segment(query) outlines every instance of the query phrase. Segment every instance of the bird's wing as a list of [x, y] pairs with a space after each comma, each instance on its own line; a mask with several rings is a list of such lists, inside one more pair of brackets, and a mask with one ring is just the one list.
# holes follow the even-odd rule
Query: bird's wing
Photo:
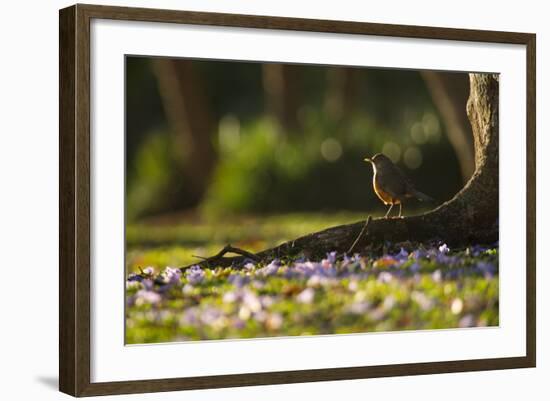
[[408, 179], [401, 171], [397, 166], [393, 165], [388, 167], [389, 171], [383, 175], [382, 179], [384, 188], [392, 197], [397, 199], [401, 199], [407, 194], [410, 183]]
[[412, 182], [402, 171], [398, 166], [394, 166], [398, 174], [400, 174], [402, 179], [405, 184], [404, 192], [403, 192], [402, 196], [409, 197], [413, 197], [421, 201], [433, 201], [433, 199], [427, 195], [417, 190]]

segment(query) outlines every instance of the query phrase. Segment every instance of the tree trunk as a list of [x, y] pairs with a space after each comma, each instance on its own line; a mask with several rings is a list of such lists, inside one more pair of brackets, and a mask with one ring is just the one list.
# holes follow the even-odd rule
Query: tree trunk
[[357, 98], [358, 74], [358, 70], [350, 67], [332, 67], [326, 69], [326, 75], [327, 87], [324, 100], [324, 111], [333, 121], [338, 122], [344, 121], [351, 115], [354, 110]]
[[183, 154], [183, 172], [189, 195], [195, 202], [199, 201], [206, 189], [210, 175], [216, 162], [217, 156], [213, 146], [211, 136], [214, 126], [204, 94], [204, 89], [202, 82], [193, 65], [193, 61], [185, 60], [159, 58], [153, 61], [154, 71], [158, 81], [160, 94], [167, 118], [176, 137]]
[[274, 63], [265, 63], [262, 65], [263, 85], [265, 94], [266, 108], [267, 113], [272, 116], [277, 123], [284, 136], [289, 136], [296, 133], [300, 130], [300, 126], [297, 115], [297, 111], [299, 108], [299, 92], [298, 87], [299, 83], [299, 67], [289, 65]]
[[[475, 151], [475, 172], [463, 189], [452, 198], [435, 209], [422, 215], [402, 218], [373, 218], [354, 248], [357, 252], [369, 245], [379, 244], [388, 241], [394, 242], [411, 241], [421, 242], [433, 240], [442, 240], [453, 246], [474, 243], [491, 243], [498, 240], [498, 134], [499, 130], [498, 115], [498, 104], [499, 76], [491, 74], [470, 74], [470, 94], [467, 106], [467, 111], [472, 127]], [[325, 255], [329, 252], [347, 253], [366, 223], [362, 221], [353, 224], [337, 226], [319, 232], [313, 233], [256, 254], [257, 260], [267, 261], [277, 257], [303, 254], [314, 259]], [[220, 257], [216, 259], [216, 265], [221, 266], [237, 265], [245, 260], [246, 256]], [[432, 178], [436, 180], [446, 179], [442, 176]], [[208, 266], [208, 261], [198, 263], [204, 266]]]
[[425, 82], [433, 100], [443, 120], [448, 138], [451, 145], [454, 149], [459, 163], [464, 184], [469, 180], [474, 170], [474, 148], [472, 138], [472, 129], [469, 123], [465, 105], [468, 98], [468, 79], [464, 76], [464, 81], [455, 73], [431, 71], [426, 70], [420, 72]]

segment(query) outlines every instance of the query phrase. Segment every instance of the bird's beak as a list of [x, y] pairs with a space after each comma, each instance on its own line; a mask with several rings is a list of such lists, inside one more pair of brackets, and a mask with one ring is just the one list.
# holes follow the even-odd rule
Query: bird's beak
[[371, 163], [372, 164], [373, 163], [372, 159], [368, 158], [365, 158], [364, 161], [367, 162]]

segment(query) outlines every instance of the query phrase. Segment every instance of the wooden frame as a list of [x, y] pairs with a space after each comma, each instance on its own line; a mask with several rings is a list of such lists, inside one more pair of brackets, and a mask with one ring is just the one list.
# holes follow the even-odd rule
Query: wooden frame
[[[529, 367], [534, 367], [536, 362], [535, 265], [535, 159], [535, 53], [536, 39], [535, 34], [379, 24], [257, 16], [85, 5], [76, 5], [60, 11], [60, 241], [59, 350], [60, 354], [59, 385], [61, 391], [74, 396], [84, 396], [273, 384], [396, 376]], [[527, 241], [526, 357], [520, 357], [340, 368], [167, 379], [91, 383], [90, 378], [90, 104], [90, 21], [94, 18], [223, 26], [356, 34], [517, 44], [526, 45], [527, 51]]]

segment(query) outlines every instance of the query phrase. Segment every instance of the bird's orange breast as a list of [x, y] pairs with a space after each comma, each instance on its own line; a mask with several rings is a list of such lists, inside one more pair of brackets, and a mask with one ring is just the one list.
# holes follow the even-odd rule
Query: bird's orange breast
[[399, 204], [401, 203], [399, 199], [391, 197], [393, 196], [389, 194], [389, 193], [385, 191], [377, 180], [375, 175], [373, 179], [373, 187], [376, 194], [383, 203], [387, 205]]

